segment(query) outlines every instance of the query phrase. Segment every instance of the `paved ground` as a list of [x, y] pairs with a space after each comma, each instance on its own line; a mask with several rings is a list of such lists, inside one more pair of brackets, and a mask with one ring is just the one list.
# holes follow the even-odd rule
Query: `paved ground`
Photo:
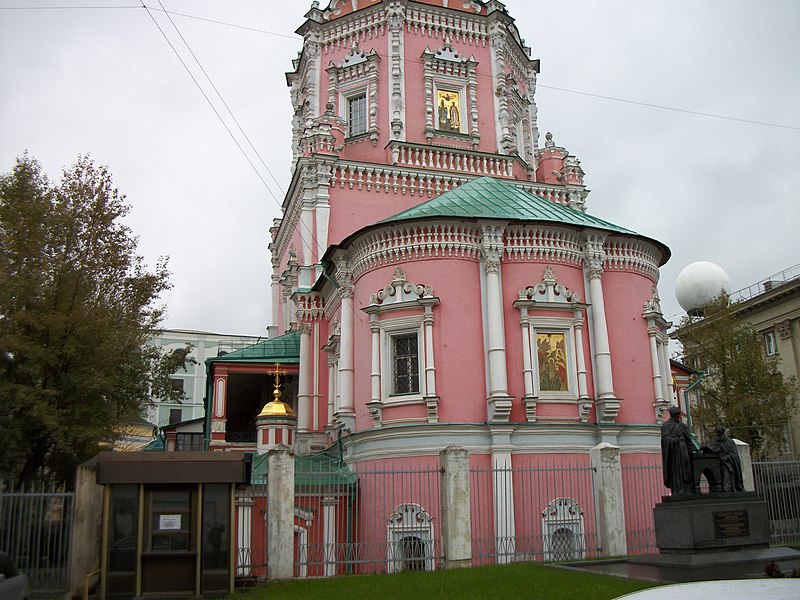
[[620, 596], [617, 600], [700, 600], [746, 598], [750, 600], [766, 599], [771, 600], [800, 600], [800, 578], [785, 579], [757, 579], [708, 581], [667, 585]]

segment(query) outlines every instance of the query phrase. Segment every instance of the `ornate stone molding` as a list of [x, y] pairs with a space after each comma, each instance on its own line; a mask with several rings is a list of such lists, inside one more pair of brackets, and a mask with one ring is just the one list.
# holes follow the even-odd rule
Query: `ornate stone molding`
[[[343, 86], [362, 84], [366, 87], [368, 103], [368, 123], [367, 132], [373, 144], [376, 145], [380, 130], [378, 124], [379, 120], [378, 109], [378, 93], [379, 67], [380, 57], [374, 48], [368, 51], [360, 50], [357, 41], [354, 41], [350, 51], [336, 64], [330, 62], [326, 70], [329, 76], [328, 101], [338, 107]], [[342, 115], [347, 107], [339, 106], [337, 114]]]
[[603, 262], [606, 256], [603, 245], [604, 239], [602, 235], [588, 233], [584, 235], [583, 243], [584, 255], [583, 259], [585, 271], [589, 279], [598, 279], [602, 277], [603, 269]]
[[388, 4], [386, 11], [390, 34], [389, 50], [391, 62], [390, 67], [391, 95], [390, 105], [391, 113], [391, 127], [392, 139], [396, 140], [405, 139], [403, 134], [405, 119], [405, 93], [404, 70], [404, 37], [405, 3], [395, 1]]
[[417, 284], [407, 281], [405, 272], [399, 266], [394, 272], [391, 283], [370, 297], [370, 305], [381, 306], [419, 300], [423, 298], [433, 298], [433, 290], [431, 286], [427, 285]]
[[316, 292], [304, 292], [296, 294], [296, 317], [299, 322], [306, 323], [319, 320], [323, 318], [325, 314], [325, 308], [322, 296]]
[[777, 324], [776, 329], [777, 329], [778, 337], [781, 339], [788, 339], [792, 337], [792, 333], [791, 320], [787, 319]]
[[615, 423], [621, 404], [621, 399], [617, 398], [600, 398], [595, 401], [597, 412], [597, 420], [599, 424], [610, 424]]
[[353, 272], [356, 277], [377, 266], [413, 259], [432, 257], [452, 257], [477, 259], [480, 248], [480, 233], [474, 225], [459, 223], [410, 223], [412, 224], [388, 227], [374, 231], [360, 239], [351, 247], [352, 265]]
[[506, 229], [504, 240], [505, 260], [530, 260], [579, 265], [582, 259], [582, 250], [578, 233], [569, 229], [537, 224], [530, 225], [509, 225]]
[[570, 290], [562, 284], [558, 283], [555, 277], [551, 266], [547, 265], [541, 283], [521, 289], [518, 294], [518, 300], [528, 300], [536, 302], [557, 303], [563, 303], [572, 304], [580, 302], [580, 296], [575, 292]]
[[605, 240], [603, 250], [605, 267], [610, 270], [641, 272], [655, 283], [659, 281], [659, 273], [658, 269], [660, 254], [654, 246], [640, 240], [626, 237], [610, 237]]

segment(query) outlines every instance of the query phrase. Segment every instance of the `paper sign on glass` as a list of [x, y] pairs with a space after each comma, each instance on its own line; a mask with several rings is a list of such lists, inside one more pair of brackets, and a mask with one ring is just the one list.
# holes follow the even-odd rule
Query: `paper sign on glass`
[[177, 514], [175, 515], [165, 514], [159, 516], [159, 530], [181, 530], [181, 515]]

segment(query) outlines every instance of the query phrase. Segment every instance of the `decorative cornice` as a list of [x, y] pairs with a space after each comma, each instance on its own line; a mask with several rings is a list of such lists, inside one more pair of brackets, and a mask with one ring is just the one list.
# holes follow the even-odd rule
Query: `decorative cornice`
[[406, 302], [407, 301], [415, 301], [425, 297], [433, 298], [433, 288], [428, 285], [416, 284], [407, 280], [405, 272], [399, 266], [394, 272], [391, 283], [370, 297], [370, 305], [382, 305]]
[[578, 232], [568, 229], [538, 224], [528, 225], [515, 225], [511, 224], [506, 229], [504, 240], [505, 256], [506, 260], [532, 260], [579, 265], [582, 258], [582, 251]]
[[655, 283], [659, 281], [659, 267], [660, 253], [656, 247], [646, 242], [632, 238], [615, 236], [606, 239], [603, 247], [605, 267], [610, 270], [641, 272]]
[[481, 241], [480, 231], [474, 224], [450, 223], [421, 223], [387, 227], [371, 232], [358, 240], [351, 248], [353, 274], [357, 278], [366, 271], [376, 267], [412, 259], [439, 257], [455, 257], [477, 260]]

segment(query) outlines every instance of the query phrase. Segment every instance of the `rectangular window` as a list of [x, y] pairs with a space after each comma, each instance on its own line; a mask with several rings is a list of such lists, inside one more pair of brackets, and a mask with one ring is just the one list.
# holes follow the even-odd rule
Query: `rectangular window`
[[204, 450], [203, 443], [203, 433], [178, 433], [176, 436], [176, 451], [200, 451]]
[[394, 378], [393, 394], [407, 394], [419, 392], [419, 349], [417, 332], [392, 336], [392, 354]]
[[356, 136], [367, 132], [367, 113], [366, 92], [359, 95], [348, 97], [347, 100], [348, 137]]
[[777, 342], [774, 330], [764, 333], [765, 352], [767, 356], [771, 356], [777, 354]]
[[169, 416], [169, 424], [171, 425], [176, 423], [180, 423], [182, 419], [182, 409], [170, 409]]
[[184, 380], [179, 378], [171, 378], [171, 381], [170, 379], [172, 389], [179, 392], [184, 392]]

